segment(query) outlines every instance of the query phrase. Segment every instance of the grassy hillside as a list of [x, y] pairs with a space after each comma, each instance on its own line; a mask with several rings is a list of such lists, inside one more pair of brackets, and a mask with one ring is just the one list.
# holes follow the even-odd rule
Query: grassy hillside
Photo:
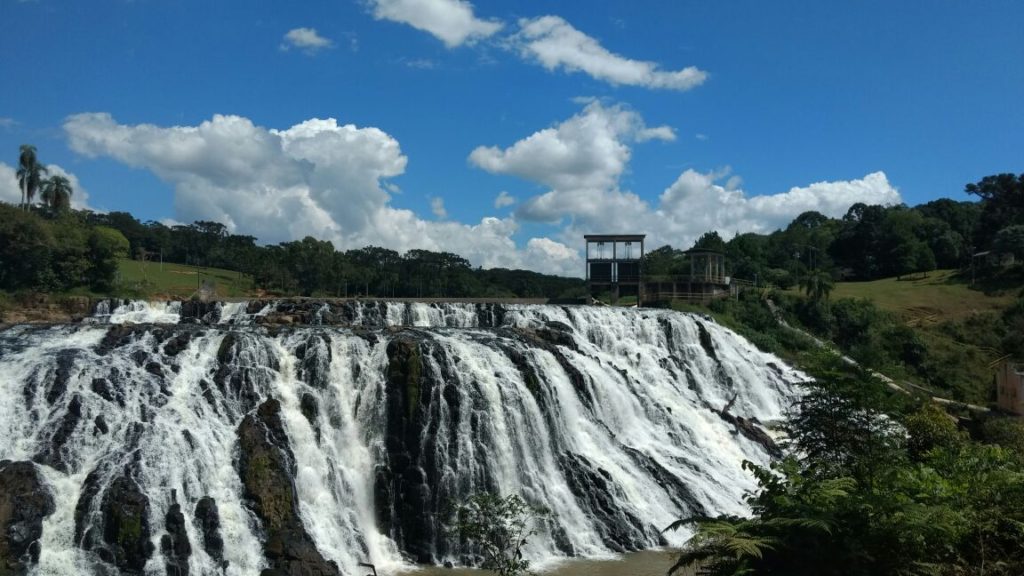
[[239, 297], [253, 295], [252, 278], [229, 270], [164, 263], [122, 259], [119, 263], [119, 288], [124, 292], [149, 297], [162, 297], [180, 299], [187, 299], [205, 283], [220, 297]]
[[980, 291], [971, 289], [965, 281], [957, 276], [955, 270], [942, 270], [930, 273], [926, 276], [902, 280], [890, 278], [867, 282], [845, 282], [837, 283], [831, 295], [832, 300], [843, 298], [866, 298], [872, 300], [878, 308], [902, 315], [908, 322], [931, 324], [970, 317], [982, 313], [1000, 311], [1014, 301], [1013, 295], [990, 296]]
[[1000, 319], [1004, 310], [1016, 301], [1017, 293], [1008, 291], [992, 295], [973, 288], [953, 270], [943, 270], [910, 279], [889, 278], [868, 282], [837, 282], [830, 301], [846, 298], [869, 299], [878, 308], [893, 315], [896, 322], [911, 328], [927, 349], [923, 364], [915, 366], [890, 366], [891, 375], [909, 380], [959, 400], [983, 404], [994, 400], [993, 372], [991, 364], [1003, 355], [999, 350], [1005, 328]]

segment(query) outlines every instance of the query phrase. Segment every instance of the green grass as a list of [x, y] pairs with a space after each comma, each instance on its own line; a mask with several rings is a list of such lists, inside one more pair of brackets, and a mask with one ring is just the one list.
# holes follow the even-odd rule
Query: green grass
[[1015, 295], [1006, 291], [987, 294], [981, 290], [973, 288], [953, 270], [941, 270], [910, 279], [889, 278], [868, 282], [838, 282], [830, 297], [834, 301], [841, 298], [867, 298], [879, 308], [889, 312], [916, 332], [928, 349], [928, 382], [919, 380], [918, 375], [908, 372], [901, 376], [941, 391], [957, 400], [983, 404], [993, 399], [992, 372], [989, 364], [1001, 356], [999, 349], [999, 315], [1016, 300]]
[[187, 299], [197, 291], [202, 282], [212, 283], [215, 292], [218, 297], [242, 297], [252, 295], [253, 291], [252, 278], [230, 270], [174, 264], [123, 259], [119, 261], [119, 280], [118, 289], [131, 294], [155, 298]]
[[832, 300], [844, 298], [866, 298], [871, 300], [881, 309], [896, 313], [911, 323], [927, 325], [949, 320], [958, 320], [981, 313], [1001, 311], [1015, 300], [1011, 295], [990, 296], [980, 291], [971, 289], [966, 282], [959, 278], [954, 270], [941, 270], [929, 273], [926, 277], [900, 280], [892, 278], [866, 282], [838, 282], [830, 296]]

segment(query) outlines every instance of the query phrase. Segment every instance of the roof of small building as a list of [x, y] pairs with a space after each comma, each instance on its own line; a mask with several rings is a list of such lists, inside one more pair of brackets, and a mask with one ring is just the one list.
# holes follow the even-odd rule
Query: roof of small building
[[589, 234], [584, 236], [584, 238], [589, 241], [623, 241], [627, 242], [634, 241], [643, 241], [646, 235], [644, 234]]

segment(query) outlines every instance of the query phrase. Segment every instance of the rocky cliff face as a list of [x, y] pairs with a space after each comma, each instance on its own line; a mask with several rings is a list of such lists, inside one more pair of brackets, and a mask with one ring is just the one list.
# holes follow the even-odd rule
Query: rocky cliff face
[[256, 411], [246, 416], [238, 429], [240, 455], [239, 470], [249, 506], [260, 520], [265, 534], [263, 549], [270, 567], [262, 572], [262, 576], [337, 576], [339, 572], [336, 563], [325, 560], [304, 528], [299, 512], [298, 499], [294, 484], [295, 462], [280, 415], [280, 403], [272, 398], [261, 404]]
[[738, 465], [743, 459], [765, 463], [772, 447], [761, 423], [780, 417], [799, 377], [731, 333], [700, 318], [667, 312], [564, 307], [385, 303], [330, 304], [304, 301], [270, 304], [106, 303], [87, 324], [13, 327], [0, 331], [0, 437], [12, 439], [0, 445], [0, 554], [0, 574], [158, 574], [200, 576], [230, 574], [320, 576], [359, 574], [358, 563], [370, 561], [382, 568], [410, 561], [440, 563], [464, 561], [463, 546], [450, 531], [453, 505], [480, 491], [515, 493], [553, 512], [525, 550], [534, 560], [640, 549], [669, 543], [658, 530], [681, 515], [744, 512], [743, 493], [754, 486]]
[[0, 462], [0, 576], [27, 574], [30, 568], [38, 562], [41, 549], [39, 540], [42, 535], [42, 521], [56, 510], [53, 498], [34, 464], [30, 462], [13, 462], [5, 460]]

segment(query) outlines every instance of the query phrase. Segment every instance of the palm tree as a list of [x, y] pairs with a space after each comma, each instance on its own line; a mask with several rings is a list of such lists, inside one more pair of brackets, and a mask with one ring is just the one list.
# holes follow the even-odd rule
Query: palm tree
[[830, 293], [834, 287], [834, 283], [830, 273], [821, 269], [811, 271], [801, 279], [801, 285], [805, 293], [814, 302], [819, 302], [823, 300], [827, 300]]
[[43, 183], [42, 175], [48, 171], [46, 167], [40, 164], [37, 159], [36, 151], [36, 147], [32, 145], [24, 144], [20, 146], [19, 163], [17, 174], [22, 191], [22, 196], [23, 206], [26, 210], [33, 200], [36, 193], [41, 187]]
[[73, 191], [69, 181], [66, 177], [59, 175], [54, 175], [43, 182], [41, 193], [41, 197], [45, 205], [49, 207], [53, 212], [62, 212], [70, 208], [70, 197]]

